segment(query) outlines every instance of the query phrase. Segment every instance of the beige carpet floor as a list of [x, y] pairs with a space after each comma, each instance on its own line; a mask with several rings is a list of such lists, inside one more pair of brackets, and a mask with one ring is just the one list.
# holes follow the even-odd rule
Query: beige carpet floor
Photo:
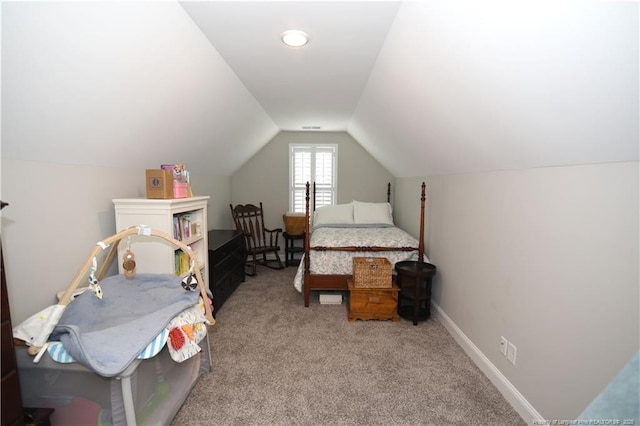
[[257, 277], [248, 277], [216, 314], [217, 323], [210, 329], [210, 343], [213, 365], [212, 372], [201, 378], [172, 423], [176, 425], [511, 425], [526, 424], [435, 318], [414, 325], [409, 321], [347, 321], [346, 300], [340, 305], [319, 305], [317, 292], [312, 293], [311, 306], [304, 308], [302, 295], [293, 288], [294, 267], [278, 271], [260, 267]]

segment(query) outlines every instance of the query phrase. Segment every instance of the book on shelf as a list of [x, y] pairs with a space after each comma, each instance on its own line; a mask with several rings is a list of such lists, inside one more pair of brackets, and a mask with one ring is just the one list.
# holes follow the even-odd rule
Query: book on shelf
[[188, 272], [190, 268], [190, 259], [189, 255], [180, 249], [174, 252], [175, 258], [175, 274], [180, 276]]
[[201, 227], [201, 223], [195, 219], [191, 213], [175, 214], [173, 220], [174, 234], [174, 238], [180, 241], [196, 237], [202, 235]]

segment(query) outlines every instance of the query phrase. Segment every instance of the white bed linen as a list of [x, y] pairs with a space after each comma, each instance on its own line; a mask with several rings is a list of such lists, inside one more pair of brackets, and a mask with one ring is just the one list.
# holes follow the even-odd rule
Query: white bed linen
[[[378, 246], [383, 247], [418, 247], [418, 240], [413, 237], [398, 227], [367, 227], [353, 228], [343, 227], [337, 228], [324, 227], [315, 229], [311, 234], [310, 247], [347, 247], [351, 246], [368, 247]], [[356, 252], [316, 251], [312, 250], [310, 256], [310, 274], [352, 274], [353, 266], [352, 257], [386, 257], [394, 267], [396, 262], [408, 260], [418, 260], [418, 251], [384, 251], [378, 252], [362, 251]], [[304, 254], [294, 279], [294, 287], [302, 293], [304, 276]], [[422, 260], [428, 261], [425, 255]]]

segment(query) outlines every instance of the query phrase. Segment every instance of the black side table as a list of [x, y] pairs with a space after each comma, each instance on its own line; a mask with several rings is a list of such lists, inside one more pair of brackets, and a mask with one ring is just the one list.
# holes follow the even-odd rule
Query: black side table
[[398, 303], [398, 315], [406, 319], [412, 320], [414, 325], [419, 321], [426, 320], [430, 315], [431, 283], [431, 279], [436, 273], [436, 266], [429, 263], [417, 261], [404, 261], [395, 263], [395, 268], [397, 275], [397, 284], [400, 288]]
[[295, 257], [296, 254], [300, 254], [304, 252], [304, 246], [297, 246], [295, 242], [297, 240], [302, 240], [304, 245], [305, 232], [301, 234], [295, 235], [291, 235], [284, 231], [283, 236], [285, 239], [285, 262], [286, 266], [297, 266], [300, 262], [300, 258]]

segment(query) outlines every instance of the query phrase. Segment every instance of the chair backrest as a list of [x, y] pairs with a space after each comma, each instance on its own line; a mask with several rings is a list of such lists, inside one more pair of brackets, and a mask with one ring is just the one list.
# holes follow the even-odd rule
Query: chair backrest
[[243, 205], [241, 204], [234, 207], [230, 204], [232, 216], [237, 230], [241, 231], [244, 233], [247, 244], [247, 248], [250, 250], [257, 247], [264, 247], [267, 245], [263, 214], [262, 202], [260, 202], [260, 206], [249, 204]]

